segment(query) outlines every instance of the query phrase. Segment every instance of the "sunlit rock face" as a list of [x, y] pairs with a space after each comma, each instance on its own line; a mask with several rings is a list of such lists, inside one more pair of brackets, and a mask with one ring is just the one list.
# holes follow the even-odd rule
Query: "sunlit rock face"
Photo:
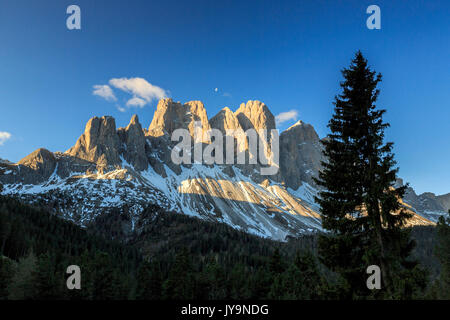
[[91, 118], [86, 125], [84, 132], [77, 141], [74, 147], [70, 148], [66, 153], [71, 156], [92, 162], [97, 164], [102, 170], [120, 165], [120, 159], [119, 155], [120, 141], [116, 129], [115, 118], [108, 116], [104, 116], [100, 118], [96, 117]]
[[138, 115], [134, 115], [126, 128], [119, 128], [118, 133], [121, 142], [123, 158], [137, 170], [139, 171], [146, 170], [149, 164], [147, 154], [149, 152], [149, 148], [147, 144], [144, 132], [137, 116]]
[[50, 177], [53, 173], [56, 167], [57, 160], [53, 154], [49, 151], [45, 149], [40, 148], [18, 162], [18, 164], [26, 168], [26, 173], [22, 174], [25, 182], [37, 183], [44, 181]]
[[203, 132], [210, 130], [210, 127], [205, 107], [201, 101], [191, 101], [183, 104], [176, 102], [169, 98], [159, 101], [152, 121], [147, 134], [156, 137], [164, 135], [170, 136], [176, 129], [187, 129], [193, 137], [196, 124]]
[[217, 114], [209, 120], [211, 127], [219, 130], [224, 134], [226, 134], [227, 130], [242, 130], [242, 128], [236, 115], [227, 107], [225, 107]]
[[267, 106], [263, 103], [259, 101], [248, 101], [245, 105], [243, 102], [237, 110], [236, 110], [235, 114], [240, 124], [244, 131], [252, 128], [256, 130], [263, 129], [271, 130], [276, 128], [275, 122], [275, 118]]
[[314, 185], [313, 177], [317, 177], [317, 174], [321, 168], [321, 162], [325, 160], [323, 155], [319, 137], [312, 126], [303, 122], [300, 120], [280, 135], [280, 164], [280, 170], [281, 180], [285, 182], [287, 186], [296, 189], [304, 182]]
[[[213, 143], [207, 132], [215, 128], [225, 136], [229, 130], [236, 130], [242, 134], [249, 129], [270, 131], [276, 128], [274, 116], [266, 105], [259, 101], [249, 101], [240, 105], [236, 112], [226, 107], [208, 120], [206, 109], [201, 101], [192, 101], [185, 103], [175, 102], [171, 99], [161, 99], [158, 104], [148, 130], [143, 128], [137, 116], [133, 116], [126, 127], [116, 128], [115, 119], [108, 116], [94, 117], [87, 122], [85, 129], [73, 147], [63, 153], [39, 149], [17, 163], [0, 160], [0, 180], [2, 193], [19, 197], [28, 202], [48, 203], [66, 218], [81, 225], [87, 225], [100, 213], [113, 208], [119, 208], [129, 215], [132, 228], [142, 209], [150, 203], [157, 204], [163, 208], [207, 220], [221, 222], [243, 231], [277, 240], [284, 240], [288, 237], [322, 230], [319, 209], [314, 199], [319, 191], [312, 178], [316, 176], [324, 160], [319, 137], [312, 126], [299, 121], [279, 135], [280, 162], [278, 172], [274, 175], [260, 175], [261, 164], [236, 164], [237, 151], [244, 151], [247, 161], [250, 157], [249, 140], [235, 137], [232, 164], [213, 164], [207, 165], [203, 163], [175, 164], [170, 156], [177, 147], [177, 141], [172, 141], [172, 135], [176, 129], [185, 129], [192, 138], [200, 131], [200, 141], [203, 148]], [[410, 225], [431, 225], [450, 201], [446, 196], [422, 195], [418, 196], [412, 191], [404, 199], [405, 205], [413, 214]], [[261, 142], [267, 152], [271, 151], [273, 136]]]

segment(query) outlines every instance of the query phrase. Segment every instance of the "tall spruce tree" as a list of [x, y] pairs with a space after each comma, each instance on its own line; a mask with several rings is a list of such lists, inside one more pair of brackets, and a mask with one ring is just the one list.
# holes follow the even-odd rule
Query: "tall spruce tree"
[[35, 292], [34, 293], [37, 299], [42, 300], [54, 300], [59, 298], [58, 286], [58, 282], [55, 273], [56, 273], [55, 266], [55, 259], [47, 253], [39, 256], [37, 260], [37, 264], [36, 268], [33, 272]]
[[31, 250], [27, 257], [21, 258], [18, 263], [16, 271], [13, 276], [9, 288], [9, 300], [30, 300], [35, 298], [35, 290], [34, 271], [36, 268], [37, 263], [37, 259], [35, 255], [32, 250]]
[[148, 261], [144, 261], [141, 265], [138, 271], [137, 280], [136, 299], [141, 300], [161, 300], [162, 284], [162, 277], [160, 267], [158, 262], [154, 261], [152, 262]]
[[187, 248], [183, 247], [181, 251], [176, 255], [174, 264], [171, 268], [167, 279], [163, 285], [163, 295], [165, 299], [184, 300], [193, 299], [195, 292], [195, 282], [194, 271], [191, 259], [191, 255]]
[[0, 255], [0, 300], [7, 300], [8, 298], [8, 287], [9, 287], [15, 271], [13, 262], [9, 259]]
[[441, 266], [441, 270], [437, 286], [437, 294], [435, 298], [450, 300], [450, 209], [447, 217], [441, 216], [437, 225], [438, 244], [436, 248], [436, 255], [440, 262]]
[[[384, 143], [384, 130], [390, 125], [382, 120], [385, 110], [378, 109], [376, 103], [379, 93], [378, 84], [381, 80], [381, 75], [372, 70], [359, 50], [350, 66], [342, 71], [345, 80], [341, 82], [342, 93], [335, 98], [334, 114], [328, 125], [331, 132], [323, 142], [326, 159], [316, 183], [325, 188], [316, 199], [321, 207], [323, 228], [331, 232], [319, 238], [319, 250], [323, 263], [343, 277], [349, 298], [375, 297], [382, 298], [411, 298], [415, 291], [417, 284], [407, 277], [422, 278], [415, 262], [408, 259], [414, 244], [410, 239], [408, 230], [403, 227], [410, 214], [403, 210], [400, 200], [407, 186], [395, 187], [397, 170], [392, 151], [393, 143]], [[381, 268], [382, 282], [382, 290], [371, 292], [366, 285], [366, 268], [370, 265], [377, 265]]]

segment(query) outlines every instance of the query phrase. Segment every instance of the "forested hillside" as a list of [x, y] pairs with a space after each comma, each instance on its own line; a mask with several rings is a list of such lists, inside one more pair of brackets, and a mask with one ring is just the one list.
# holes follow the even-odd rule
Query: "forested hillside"
[[[133, 233], [124, 234], [120, 221], [127, 220], [127, 216], [117, 211], [110, 216], [102, 215], [87, 229], [83, 229], [44, 210], [25, 205], [14, 199], [0, 196], [0, 299], [230, 299], [338, 299], [345, 296], [345, 289], [340, 287], [340, 280], [320, 263], [316, 253], [316, 236], [306, 236], [283, 243], [257, 237], [241, 232], [223, 224], [207, 222], [172, 212], [166, 212], [157, 206], [151, 205], [143, 211]], [[439, 262], [433, 253], [437, 238], [433, 228], [420, 228], [412, 231], [418, 243], [415, 253], [425, 267], [430, 270], [430, 284], [439, 275]], [[82, 290], [68, 290], [66, 286], [66, 268], [73, 264], [81, 266]], [[417, 298], [441, 297], [436, 285]]]

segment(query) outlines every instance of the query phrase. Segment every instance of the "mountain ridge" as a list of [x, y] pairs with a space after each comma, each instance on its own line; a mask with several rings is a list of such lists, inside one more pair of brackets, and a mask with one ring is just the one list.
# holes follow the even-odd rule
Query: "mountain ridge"
[[[313, 126], [300, 120], [279, 135], [280, 160], [278, 173], [272, 176], [264, 176], [259, 173], [262, 163], [250, 164], [174, 164], [170, 159], [177, 142], [171, 141], [171, 134], [177, 129], [185, 129], [194, 137], [197, 122], [201, 124], [201, 143], [205, 146], [212, 142], [206, 133], [211, 129], [217, 129], [224, 134], [227, 130], [276, 129], [275, 118], [265, 103], [255, 100], [242, 103], [235, 112], [226, 106], [210, 119], [202, 101], [190, 101], [183, 104], [168, 98], [159, 101], [147, 131], [135, 114], [126, 127], [117, 128], [113, 116], [91, 117], [75, 144], [64, 153], [38, 149], [15, 164], [0, 162], [0, 183], [4, 185], [2, 193], [19, 197], [29, 202], [40, 201], [53, 204], [66, 218], [82, 225], [89, 224], [103, 208], [128, 206], [131, 219], [136, 219], [139, 213], [149, 202], [157, 204], [164, 208], [211, 221], [224, 222], [237, 229], [277, 240], [284, 240], [288, 237], [322, 230], [319, 209], [313, 198], [319, 190], [312, 180], [318, 173], [324, 160], [320, 139]], [[405, 199], [406, 206], [414, 215], [409, 225], [432, 225], [450, 200], [445, 197], [428, 197], [426, 202], [411, 189]], [[247, 158], [251, 157], [247, 142], [239, 145], [236, 150], [244, 151]], [[263, 146], [269, 146], [268, 142], [263, 138]]]

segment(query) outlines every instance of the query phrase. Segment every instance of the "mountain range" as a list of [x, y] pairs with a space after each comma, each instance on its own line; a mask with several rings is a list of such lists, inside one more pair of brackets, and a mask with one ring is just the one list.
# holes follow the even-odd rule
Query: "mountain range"
[[[299, 121], [279, 134], [279, 170], [275, 175], [265, 176], [260, 173], [261, 163], [251, 164], [174, 164], [170, 155], [178, 143], [170, 138], [176, 129], [185, 129], [193, 136], [196, 123], [200, 123], [203, 132], [216, 128], [225, 135], [227, 130], [276, 129], [275, 118], [267, 106], [259, 101], [250, 101], [241, 104], [235, 112], [226, 107], [209, 119], [203, 102], [191, 101], [183, 104], [168, 98], [159, 101], [153, 118], [148, 128], [143, 128], [137, 116], [133, 116], [126, 127], [117, 128], [114, 117], [107, 116], [91, 118], [74, 146], [64, 152], [52, 152], [44, 148], [38, 149], [16, 163], [0, 159], [0, 193], [17, 197], [27, 202], [46, 206], [63, 217], [85, 227], [100, 214], [112, 208], [118, 208], [130, 217], [130, 229], [134, 228], [141, 212], [149, 204], [155, 204], [165, 209], [211, 221], [223, 222], [237, 229], [257, 235], [283, 241], [288, 237], [322, 230], [319, 206], [313, 200], [319, 189], [312, 178], [318, 175], [323, 158], [321, 140], [312, 125]], [[407, 225], [434, 225], [439, 216], [450, 210], [450, 193], [439, 196], [429, 193], [418, 195], [409, 187], [402, 201], [406, 209], [414, 214]], [[247, 143], [240, 144], [235, 141], [236, 149], [245, 153], [247, 158], [251, 156]], [[203, 148], [212, 142], [206, 139], [202, 143]], [[399, 178], [397, 184], [404, 184]]]

